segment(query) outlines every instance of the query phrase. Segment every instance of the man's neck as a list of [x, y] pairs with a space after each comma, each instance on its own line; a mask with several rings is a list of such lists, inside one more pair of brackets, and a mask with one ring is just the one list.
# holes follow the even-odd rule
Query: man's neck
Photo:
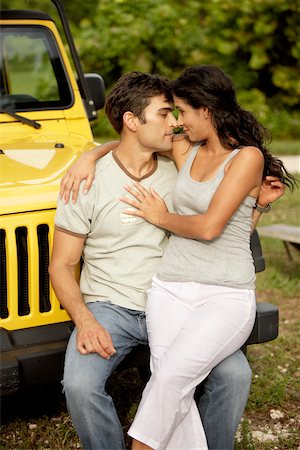
[[141, 147], [134, 143], [130, 145], [121, 141], [114, 151], [114, 153], [117, 158], [128, 172], [134, 176], [134, 177], [139, 179], [144, 177], [155, 170], [157, 163], [156, 158], [154, 153], [148, 149], [142, 149]]

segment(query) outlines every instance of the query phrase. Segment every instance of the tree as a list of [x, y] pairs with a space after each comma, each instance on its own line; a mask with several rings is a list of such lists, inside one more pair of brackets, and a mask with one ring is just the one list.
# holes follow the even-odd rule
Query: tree
[[[122, 73], [132, 70], [156, 72], [175, 78], [186, 66], [197, 64], [214, 64], [223, 68], [233, 79], [238, 88], [239, 98], [244, 106], [258, 112], [268, 125], [271, 116], [285, 110], [291, 113], [300, 111], [300, 42], [298, 38], [300, 34], [300, 9], [296, 2], [289, 2], [282, 0], [212, 0], [208, 2], [191, 0], [112, 0], [101, 0], [89, 16], [82, 19], [79, 25], [77, 41], [80, 53], [89, 70], [97, 70], [103, 75], [109, 87]], [[300, 124], [298, 115], [292, 129]], [[291, 116], [285, 116], [285, 122], [289, 121]]]
[[94, 67], [102, 73], [109, 84], [113, 82], [123, 73], [134, 69], [152, 72], [158, 72], [164, 75], [175, 76], [186, 65], [185, 61], [188, 52], [192, 52], [201, 39], [201, 33], [198, 26], [194, 27], [196, 31], [194, 36], [191, 32], [191, 24], [197, 25], [197, 2], [182, 14], [182, 5], [179, 1], [144, 0], [140, 1], [110, 0], [101, 0], [96, 9], [94, 15], [81, 21], [77, 40], [82, 57], [90, 67]]
[[208, 58], [219, 61], [225, 69], [233, 75], [240, 88], [247, 89], [254, 87], [263, 93], [274, 104], [284, 107], [300, 108], [300, 44], [298, 36], [300, 35], [300, 3], [283, 0], [235, 0], [212, 0], [214, 1], [201, 4], [198, 11], [204, 15], [205, 49]]
[[[174, 78], [187, 66], [198, 64], [215, 64], [224, 69], [232, 78], [237, 86], [239, 99], [244, 106], [259, 113], [268, 127], [270, 121], [279, 123], [279, 128], [284, 129], [282, 120], [293, 135], [300, 135], [300, 106], [300, 5], [299, 1], [275, 0], [163, 0], [85, 0], [63, 0], [69, 17], [76, 44], [85, 70], [102, 73], [108, 88], [124, 73], [133, 70], [154, 72]], [[50, 0], [1, 0], [5, 4], [24, 4], [42, 5], [40, 9], [47, 11]]]

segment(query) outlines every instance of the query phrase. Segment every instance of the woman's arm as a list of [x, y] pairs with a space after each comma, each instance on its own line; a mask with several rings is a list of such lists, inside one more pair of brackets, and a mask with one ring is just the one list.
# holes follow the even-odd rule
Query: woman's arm
[[[112, 141], [96, 147], [92, 150], [83, 154], [68, 170], [63, 177], [60, 184], [60, 195], [66, 203], [69, 201], [71, 190], [72, 192], [72, 201], [76, 203], [78, 195], [78, 191], [82, 180], [86, 179], [84, 190], [85, 194], [90, 188], [95, 176], [95, 165], [97, 160], [115, 148], [119, 143], [119, 141]], [[173, 150], [166, 152], [157, 152], [162, 156], [166, 157], [173, 160], [179, 171], [190, 150], [190, 142], [185, 134], [174, 134], [173, 143]]]
[[[198, 214], [186, 216], [169, 213], [162, 199], [155, 193], [153, 189], [149, 192], [141, 186], [137, 184], [135, 185], [136, 189], [129, 187], [125, 188], [136, 197], [137, 201], [123, 198], [121, 200], [135, 207], [137, 209], [126, 212], [131, 215], [137, 215], [154, 224], [170, 231], [184, 237], [205, 240], [211, 240], [219, 236], [227, 223], [243, 201], [246, 196], [250, 194], [257, 196], [261, 182], [264, 161], [262, 153], [254, 147], [245, 147], [231, 162], [227, 172], [214, 195], [205, 214]], [[139, 193], [135, 194], [137, 188]]]
[[[257, 200], [256, 204], [265, 209], [269, 205], [270, 205], [281, 197], [285, 192], [285, 187], [283, 183], [276, 177], [272, 176], [268, 176], [263, 179]], [[254, 230], [262, 214], [256, 209], [253, 210], [252, 230]]]
[[98, 159], [104, 156], [110, 151], [114, 149], [119, 143], [119, 141], [112, 141], [96, 147], [92, 150], [83, 154], [68, 170], [63, 177], [60, 184], [60, 195], [67, 204], [72, 190], [72, 199], [73, 203], [76, 203], [80, 184], [83, 179], [86, 179], [84, 190], [85, 194], [90, 188], [95, 176], [95, 166]]

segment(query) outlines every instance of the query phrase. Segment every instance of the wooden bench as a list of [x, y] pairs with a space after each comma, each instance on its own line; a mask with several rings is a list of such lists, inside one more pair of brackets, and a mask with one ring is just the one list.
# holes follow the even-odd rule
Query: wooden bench
[[300, 226], [296, 226], [285, 224], [272, 224], [274, 225], [264, 226], [258, 227], [257, 229], [260, 236], [275, 238], [282, 240], [286, 249], [288, 255], [291, 260], [294, 260], [290, 251], [289, 245], [291, 245], [299, 251], [300, 251]]

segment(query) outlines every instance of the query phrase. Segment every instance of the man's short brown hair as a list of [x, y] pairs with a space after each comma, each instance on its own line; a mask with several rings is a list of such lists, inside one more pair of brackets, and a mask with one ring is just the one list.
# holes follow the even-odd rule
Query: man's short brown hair
[[167, 101], [171, 103], [173, 102], [171, 86], [169, 80], [156, 74], [145, 73], [134, 71], [127, 74], [123, 75], [112, 89], [109, 94], [106, 101], [105, 108], [106, 113], [114, 129], [120, 134], [123, 128], [123, 116], [125, 112], [130, 111], [142, 121], [144, 121], [143, 113], [145, 108], [149, 105], [151, 98], [157, 96], [164, 95]]

